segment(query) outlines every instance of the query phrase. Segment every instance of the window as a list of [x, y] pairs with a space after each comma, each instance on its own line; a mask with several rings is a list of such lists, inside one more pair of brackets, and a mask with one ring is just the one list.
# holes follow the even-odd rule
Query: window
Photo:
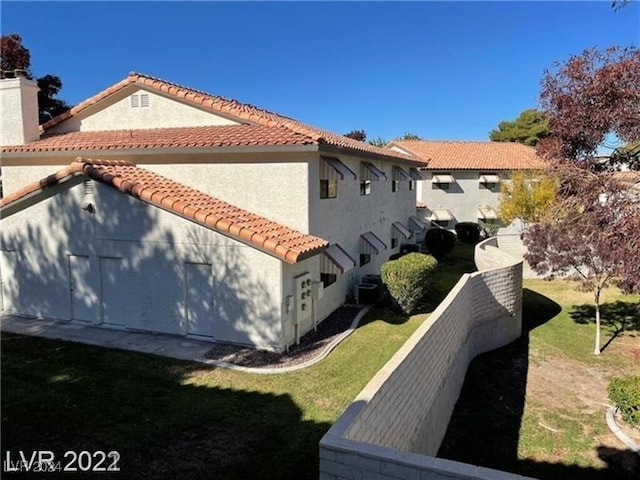
[[432, 223], [444, 228], [449, 228], [449, 221], [453, 220], [454, 218], [452, 214], [449, 210], [445, 209], [434, 209], [430, 218]]
[[361, 266], [363, 265], [362, 261], [366, 258], [367, 264], [370, 260], [372, 255], [379, 255], [382, 251], [387, 249], [387, 246], [372, 232], [366, 232], [360, 236], [359, 247]]
[[400, 190], [400, 181], [411, 181], [412, 177], [404, 170], [400, 167], [394, 166], [392, 172], [392, 192], [396, 192]]
[[481, 171], [479, 178], [479, 189], [485, 189], [489, 190], [493, 192], [499, 191], [500, 181], [500, 177], [495, 173], [486, 172], [482, 173]]
[[326, 288], [331, 285], [337, 281], [337, 274], [325, 273], [321, 273], [320, 276], [321, 282], [323, 283], [323, 287]]
[[345, 273], [357, 266], [355, 261], [339, 244], [331, 244], [323, 253], [320, 260], [320, 277], [324, 287], [331, 285], [337, 281], [337, 276]]
[[360, 253], [360, 267], [361, 267], [371, 262], [371, 254], [369, 253]]
[[370, 195], [371, 193], [371, 181], [369, 180], [365, 180], [360, 182], [360, 195]]
[[432, 178], [432, 189], [445, 190], [450, 190], [450, 185], [456, 181], [452, 176], [445, 172], [434, 172]]
[[333, 157], [321, 157], [320, 170], [320, 199], [336, 198], [338, 194], [338, 180], [343, 180], [351, 178], [355, 180], [357, 177], [354, 172], [337, 158]]
[[337, 198], [337, 180], [326, 180], [320, 179], [320, 198], [322, 199]]
[[411, 231], [406, 228], [401, 222], [393, 222], [391, 226], [391, 248], [393, 249], [399, 245], [400, 237], [407, 239], [411, 237]]

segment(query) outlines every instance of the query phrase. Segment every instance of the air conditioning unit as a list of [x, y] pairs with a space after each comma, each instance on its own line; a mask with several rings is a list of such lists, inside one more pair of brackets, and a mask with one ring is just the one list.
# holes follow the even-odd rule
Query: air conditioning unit
[[377, 302], [379, 298], [379, 286], [374, 284], [366, 283], [360, 283], [356, 285], [356, 304], [373, 304]]

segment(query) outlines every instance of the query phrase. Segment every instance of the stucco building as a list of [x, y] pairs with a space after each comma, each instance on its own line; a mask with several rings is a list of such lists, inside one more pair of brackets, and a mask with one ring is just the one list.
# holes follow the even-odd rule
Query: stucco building
[[363, 275], [378, 273], [380, 265], [414, 238], [423, 225], [415, 216], [416, 185], [423, 163], [410, 154], [374, 147], [262, 109], [134, 72], [122, 81], [38, 127], [36, 86], [24, 77], [5, 78], [0, 81], [2, 108], [2, 168], [4, 197], [1, 203], [0, 269], [3, 313], [86, 322], [106, 327], [152, 331], [283, 350], [348, 299]]
[[422, 171], [425, 180], [417, 183], [417, 213], [425, 221], [432, 221], [445, 228], [452, 229], [459, 222], [496, 223], [502, 182], [509, 181], [513, 172], [520, 170], [538, 170], [544, 168], [544, 163], [536, 154], [535, 149], [518, 143], [504, 142], [397, 140], [390, 143], [386, 148], [402, 153], [415, 156], [428, 164]]

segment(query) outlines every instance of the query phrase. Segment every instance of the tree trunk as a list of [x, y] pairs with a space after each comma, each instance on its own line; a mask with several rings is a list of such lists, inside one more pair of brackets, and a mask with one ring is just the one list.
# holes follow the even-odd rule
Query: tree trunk
[[594, 353], [596, 355], [601, 355], [600, 342], [600, 291], [598, 290], [595, 296], [595, 306], [596, 328], [595, 344]]

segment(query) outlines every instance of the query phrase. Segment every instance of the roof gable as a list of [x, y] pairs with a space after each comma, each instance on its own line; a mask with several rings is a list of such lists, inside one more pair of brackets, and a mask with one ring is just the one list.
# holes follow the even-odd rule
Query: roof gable
[[294, 264], [304, 259], [320, 253], [328, 246], [328, 242], [318, 237], [308, 235], [227, 203], [167, 178], [124, 161], [106, 161], [78, 158], [71, 165], [0, 200], [0, 209], [7, 209], [44, 191], [63, 182], [82, 175], [103, 183], [135, 198], [150, 204], [270, 254], [288, 263]]
[[143, 74], [132, 72], [127, 78], [77, 105], [66, 112], [45, 123], [41, 127], [44, 132], [50, 131], [56, 126], [72, 118], [80, 115], [88, 109], [132, 85], [136, 85], [149, 91], [156, 92], [184, 103], [237, 121], [241, 123], [248, 123], [270, 127], [281, 127], [298, 134], [307, 136], [311, 141], [353, 151], [370, 154], [413, 163], [423, 163], [414, 157], [387, 149], [378, 147], [362, 142], [322, 129], [311, 126], [298, 121], [255, 106], [190, 88]]
[[389, 149], [398, 148], [411, 153], [427, 163], [427, 169], [434, 170], [517, 170], [540, 169], [545, 168], [546, 164], [541, 158], [537, 156], [535, 148], [518, 143], [508, 142], [452, 141], [396, 140], [384, 147]]
[[91, 104], [79, 111], [74, 115], [47, 129], [47, 133], [58, 133], [76, 131], [97, 131], [131, 129], [140, 129], [234, 125], [244, 123], [185, 102], [161, 92], [155, 91], [146, 86], [137, 84], [130, 84], [123, 87], [118, 91]]

